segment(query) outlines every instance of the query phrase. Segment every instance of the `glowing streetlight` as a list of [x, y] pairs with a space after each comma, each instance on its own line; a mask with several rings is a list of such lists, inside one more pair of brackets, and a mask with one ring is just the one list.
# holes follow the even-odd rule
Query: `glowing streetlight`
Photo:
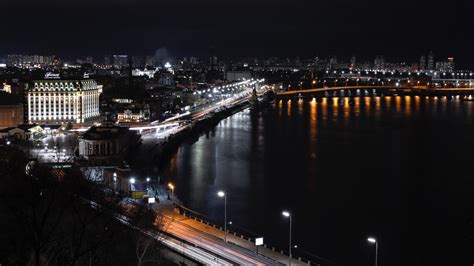
[[227, 232], [227, 223], [226, 218], [227, 220], [226, 213], [226, 193], [222, 191], [219, 191], [217, 194], [218, 196], [222, 198], [223, 196], [224, 200], [224, 231], [225, 229], [224, 237], [224, 241], [227, 242], [226, 238]]
[[367, 241], [372, 244], [375, 244], [375, 266], [377, 266], [378, 260], [378, 242], [374, 237], [371, 237], [367, 238]]
[[129, 182], [131, 183], [129, 184], [135, 184], [136, 181], [135, 178], [130, 178]]
[[292, 215], [287, 211], [283, 211], [282, 214], [284, 217], [289, 218], [289, 265], [291, 266], [292, 254], [292, 248], [291, 244], [292, 236]]
[[174, 190], [175, 186], [171, 183], [168, 183], [169, 190], [170, 188], [172, 192], [172, 200], [174, 197]]

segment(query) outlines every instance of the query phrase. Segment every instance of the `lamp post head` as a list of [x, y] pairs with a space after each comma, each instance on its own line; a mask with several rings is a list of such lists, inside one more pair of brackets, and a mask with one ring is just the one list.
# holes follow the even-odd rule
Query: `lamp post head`
[[146, 179], [147, 182], [150, 182], [150, 178], [148, 176]]
[[286, 217], [290, 217], [291, 215], [288, 211], [284, 211], [283, 210], [282, 215]]
[[130, 183], [133, 184], [135, 183], [135, 178], [130, 178]]
[[367, 238], [367, 241], [371, 243], [377, 243], [377, 240], [375, 238], [371, 237]]
[[171, 183], [169, 183], [168, 186], [171, 190], [174, 190], [174, 185]]
[[225, 192], [221, 191], [220, 191], [216, 194], [220, 197], [224, 197], [225, 196]]

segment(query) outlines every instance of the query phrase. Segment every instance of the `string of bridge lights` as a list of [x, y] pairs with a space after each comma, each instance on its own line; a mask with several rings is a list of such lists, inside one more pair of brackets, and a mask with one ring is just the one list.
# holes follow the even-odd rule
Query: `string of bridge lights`
[[[395, 75], [396, 73], [400, 75], [406, 75], [404, 74], [411, 75], [420, 75], [424, 73], [428, 73], [430, 72], [419, 71], [413, 71], [415, 72], [407, 71], [402, 71], [404, 72], [396, 71], [387, 71], [375, 70], [369, 69], [371, 70], [357, 71], [338, 71], [336, 70], [332, 71], [326, 70], [326, 74], [328, 74], [331, 72], [334, 74], [363, 74], [364, 71], [366, 75], [367, 74], [371, 73], [376, 74], [381, 74], [385, 75], [388, 73], [392, 75]], [[441, 74], [444, 76], [448, 75], [455, 76], [461, 76], [472, 77], [474, 73], [470, 72], [471, 73], [449, 73], [443, 72], [443, 73], [435, 71], [436, 72], [431, 72], [431, 73], [435, 75]]]
[[208, 94], [209, 97], [212, 97], [212, 94], [230, 92], [245, 88], [249, 86], [252, 86], [265, 81], [265, 79], [248, 79], [250, 80], [245, 80], [237, 83], [225, 85], [220, 86], [201, 90], [196, 90], [198, 91], [193, 92], [193, 95], [200, 95], [204, 94], [204, 95]]

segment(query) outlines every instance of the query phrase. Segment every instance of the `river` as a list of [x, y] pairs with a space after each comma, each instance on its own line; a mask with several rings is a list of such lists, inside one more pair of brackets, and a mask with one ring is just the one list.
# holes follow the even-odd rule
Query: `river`
[[[350, 106], [346, 97], [343, 106], [330, 99], [280, 100], [259, 112], [245, 110], [221, 121], [217, 126], [194, 141], [183, 144], [161, 172], [162, 177], [177, 184], [175, 192], [185, 205], [208, 216], [211, 220], [223, 223], [224, 201], [215, 195], [219, 189], [227, 192], [227, 215], [231, 230], [252, 232], [254, 236], [263, 236], [266, 243], [286, 252], [288, 245], [288, 220], [281, 215], [282, 209], [292, 212], [294, 253], [325, 265], [373, 265], [375, 249], [366, 239], [371, 235], [379, 240], [379, 265], [470, 265], [474, 262], [474, 177], [474, 103], [440, 97], [402, 96], [356, 97]], [[305, 252], [309, 252], [331, 262], [310, 256]]]

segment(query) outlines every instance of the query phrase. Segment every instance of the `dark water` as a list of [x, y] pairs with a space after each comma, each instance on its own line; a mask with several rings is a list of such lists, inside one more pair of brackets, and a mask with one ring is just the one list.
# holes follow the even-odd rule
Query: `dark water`
[[397, 96], [396, 97], [356, 98], [355, 104], [339, 106], [336, 101], [283, 100], [258, 113], [247, 110], [225, 119], [212, 131], [200, 137], [198, 141], [183, 145], [161, 174], [177, 184], [176, 193], [186, 205], [218, 221], [223, 221], [223, 200], [215, 195], [220, 188], [228, 193], [228, 220], [232, 221], [231, 229], [237, 225], [264, 236], [265, 242], [287, 251], [288, 223], [281, 215], [283, 208], [293, 212], [293, 243], [298, 245], [294, 252], [303, 255], [305, 250], [341, 265], [373, 265], [374, 249], [365, 239], [370, 235], [379, 239], [379, 265], [474, 265], [474, 103], [435, 97]]

